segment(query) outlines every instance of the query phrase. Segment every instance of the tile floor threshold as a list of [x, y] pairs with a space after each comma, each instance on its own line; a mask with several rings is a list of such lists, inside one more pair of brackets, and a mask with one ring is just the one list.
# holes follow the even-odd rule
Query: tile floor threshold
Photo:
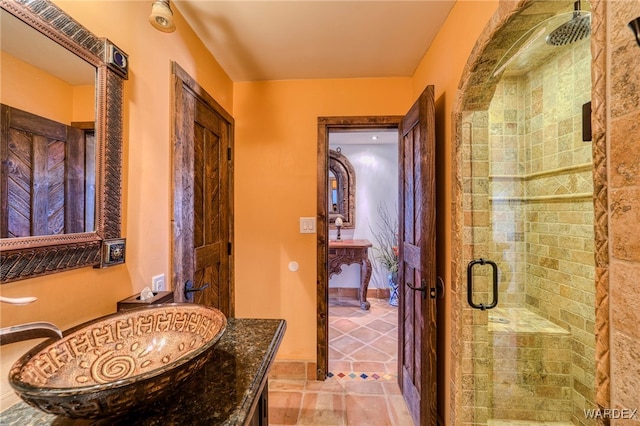
[[397, 307], [390, 306], [386, 299], [369, 299], [372, 307], [367, 311], [361, 310], [356, 300], [342, 297], [332, 297], [329, 301], [329, 378], [323, 382], [315, 381], [269, 379], [269, 414], [271, 426], [297, 425], [376, 426], [411, 426], [413, 423], [397, 383]]

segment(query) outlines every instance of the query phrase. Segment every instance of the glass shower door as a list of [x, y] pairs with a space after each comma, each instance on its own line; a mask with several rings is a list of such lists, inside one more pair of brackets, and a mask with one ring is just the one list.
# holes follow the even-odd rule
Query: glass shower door
[[516, 73], [504, 72], [488, 110], [463, 113], [462, 121], [464, 192], [464, 258], [466, 287], [463, 292], [463, 406], [476, 423], [496, 426], [541, 424], [568, 425], [591, 424], [585, 417], [584, 410], [593, 408], [595, 396], [594, 278], [592, 177], [591, 144], [582, 137], [582, 107], [591, 99], [589, 39], [559, 49], [534, 68]]

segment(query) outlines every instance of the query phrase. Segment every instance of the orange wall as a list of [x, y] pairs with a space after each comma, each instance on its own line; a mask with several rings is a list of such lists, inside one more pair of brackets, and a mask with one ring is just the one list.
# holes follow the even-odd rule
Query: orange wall
[[[434, 41], [423, 58], [413, 77], [413, 96], [417, 97], [426, 85], [434, 85], [436, 104], [436, 135], [437, 143], [436, 178], [438, 183], [437, 194], [438, 211], [437, 221], [438, 275], [444, 279], [446, 289], [451, 289], [451, 278], [452, 187], [452, 146], [453, 142], [452, 116], [463, 70], [477, 39], [497, 9], [498, 0], [466, 1], [458, 0]], [[451, 300], [450, 291], [445, 291], [445, 297], [438, 307], [439, 348], [444, 348], [444, 363], [439, 362], [448, 378], [451, 370], [451, 304], [460, 302]], [[438, 383], [439, 389], [445, 396], [444, 404], [438, 408], [444, 417], [445, 424], [451, 424], [449, 407], [451, 391], [450, 378]]]
[[[5, 52], [0, 52], [0, 62], [1, 68], [0, 77], [0, 102], [15, 108], [31, 112], [37, 115], [68, 125], [73, 121], [73, 112], [74, 88], [67, 83], [31, 65], [24, 62]], [[93, 104], [90, 109], [94, 110]]]
[[72, 86], [67, 83], [4, 52], [0, 51], [0, 102], [18, 109], [24, 110], [61, 123], [68, 124], [74, 121], [95, 121], [95, 86], [91, 85]]
[[[452, 109], [463, 68], [478, 36], [495, 10], [497, 2], [458, 2], [412, 78], [284, 81], [236, 83], [234, 87], [234, 116], [236, 120], [235, 209], [236, 314], [240, 316], [275, 317], [288, 319], [288, 330], [278, 354], [279, 359], [296, 359], [316, 361], [316, 234], [299, 234], [299, 217], [316, 215], [317, 155], [317, 117], [349, 115], [403, 115], [427, 84], [434, 84], [438, 107], [440, 160], [440, 173], [443, 212], [440, 216], [444, 230], [440, 248], [447, 266], [450, 257], [451, 119]], [[288, 270], [289, 261], [298, 261], [300, 268], [296, 273]], [[442, 277], [449, 277], [449, 268], [443, 268]], [[444, 329], [449, 329], [450, 319], [447, 315]], [[451, 347], [447, 338], [445, 347]], [[448, 298], [443, 305], [448, 307]]]
[[[170, 168], [170, 92], [170, 61], [175, 60], [230, 112], [233, 108], [233, 83], [215, 60], [205, 49], [176, 10], [177, 32], [170, 34], [160, 33], [147, 22], [152, 3], [137, 1], [55, 1], [59, 6], [98, 36], [107, 37], [130, 56], [130, 73], [124, 89], [123, 232], [127, 240], [127, 264], [102, 270], [88, 268], [7, 284], [0, 286], [1, 295], [10, 297], [35, 296], [40, 299], [32, 305], [20, 307], [2, 305], [0, 313], [1, 327], [31, 321], [50, 321], [64, 329], [87, 320], [115, 311], [117, 301], [136, 293], [151, 283], [151, 277], [159, 273], [169, 274], [170, 210], [171, 175]], [[0, 347], [0, 411], [17, 400], [7, 383], [8, 370], [19, 355], [37, 342], [32, 341]]]
[[[130, 55], [130, 78], [125, 85], [123, 228], [127, 241], [127, 264], [103, 270], [85, 269], [3, 285], [0, 290], [6, 296], [36, 295], [40, 301], [28, 307], [1, 307], [2, 326], [37, 320], [51, 321], [64, 328], [115, 310], [116, 301], [137, 292], [150, 283], [151, 276], [160, 273], [169, 274], [170, 207], [170, 61], [175, 60], [203, 86], [236, 120], [235, 155], [235, 239], [236, 315], [240, 317], [275, 317], [288, 319], [288, 329], [278, 358], [316, 361], [316, 235], [299, 233], [299, 216], [316, 216], [317, 117], [343, 115], [402, 115], [427, 84], [435, 84], [439, 124], [438, 133], [444, 167], [440, 172], [447, 228], [443, 234], [447, 260], [450, 237], [448, 218], [451, 185], [450, 172], [451, 111], [462, 69], [478, 35], [496, 8], [496, 1], [458, 1], [413, 78], [318, 80], [233, 83], [195, 37], [175, 10], [178, 30], [172, 34], [163, 34], [153, 29], [147, 22], [150, 6], [149, 2], [59, 1], [60, 6], [95, 33], [108, 38]], [[2, 410], [13, 400], [5, 380], [10, 365], [32, 342], [1, 347]], [[290, 272], [286, 266], [291, 260], [300, 264], [298, 272]]]
[[[408, 77], [382, 79], [307, 80], [236, 83], [234, 89], [234, 116], [236, 120], [235, 159], [235, 254], [236, 315], [240, 317], [285, 318], [288, 322], [286, 335], [278, 354], [278, 358], [316, 361], [316, 234], [299, 234], [299, 217], [315, 217], [317, 182], [317, 118], [321, 116], [364, 115], [402, 115], [411, 104], [411, 81]], [[288, 263], [295, 260], [300, 266], [297, 272], [288, 271]]]
[[72, 120], [80, 122], [85, 121], [95, 121], [95, 85], [82, 85], [73, 87], [73, 99], [72, 103], [73, 107], [72, 112]]
[[[442, 210], [439, 214], [439, 249], [442, 268], [439, 272], [448, 284], [451, 240], [451, 151], [453, 107], [463, 69], [476, 40], [497, 7], [497, 1], [459, 1], [411, 79], [285, 81], [236, 83], [234, 87], [234, 116], [236, 120], [235, 207], [236, 312], [238, 316], [287, 318], [288, 330], [277, 358], [316, 361], [316, 235], [299, 234], [299, 216], [316, 216], [317, 147], [317, 117], [336, 115], [403, 115], [427, 84], [435, 84], [437, 115], [439, 199]], [[440, 326], [445, 330], [450, 330], [449, 297], [441, 305], [445, 310]], [[291, 273], [286, 266], [290, 261], [299, 262], [300, 270]], [[448, 349], [443, 367], [446, 372], [451, 370]], [[451, 340], [448, 334], [441, 343], [445, 348], [450, 348]], [[448, 380], [441, 391], [449, 396]], [[446, 408], [441, 407], [446, 420], [450, 414]]]

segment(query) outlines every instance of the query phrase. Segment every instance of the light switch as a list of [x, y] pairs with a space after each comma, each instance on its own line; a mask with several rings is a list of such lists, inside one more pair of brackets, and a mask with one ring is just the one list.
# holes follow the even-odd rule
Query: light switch
[[316, 218], [314, 217], [300, 217], [300, 233], [316, 233]]

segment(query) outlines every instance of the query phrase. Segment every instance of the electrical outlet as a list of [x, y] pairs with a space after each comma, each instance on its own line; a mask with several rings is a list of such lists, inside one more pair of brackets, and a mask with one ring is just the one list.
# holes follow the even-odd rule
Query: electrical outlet
[[152, 277], [152, 291], [155, 292], [166, 291], [165, 277], [164, 273], [159, 275], [155, 276]]

